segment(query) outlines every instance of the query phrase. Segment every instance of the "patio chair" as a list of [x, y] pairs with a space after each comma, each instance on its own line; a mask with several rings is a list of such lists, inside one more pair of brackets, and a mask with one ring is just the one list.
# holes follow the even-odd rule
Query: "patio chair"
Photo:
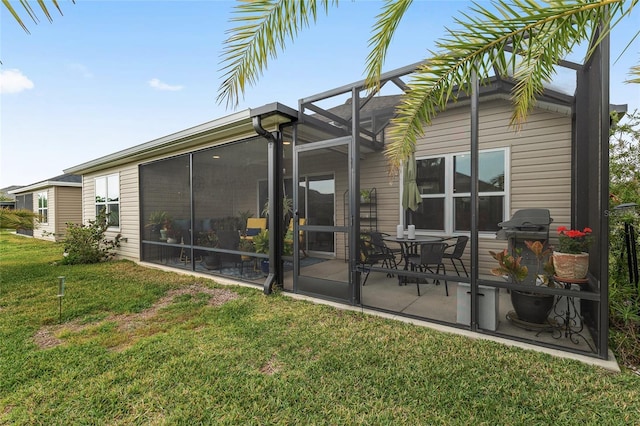
[[[371, 267], [379, 263], [384, 267], [396, 269], [397, 265], [395, 261], [395, 256], [391, 253], [387, 253], [379, 251], [370, 239], [360, 238], [359, 243], [359, 247], [360, 255], [359, 262], [363, 267], [365, 274], [365, 278], [362, 284], [364, 286], [371, 271]], [[393, 276], [392, 274], [388, 274], [388, 276]]]
[[[295, 219], [291, 218], [289, 224], [287, 234], [285, 237], [285, 243], [293, 245], [293, 238], [294, 220]], [[304, 231], [300, 230], [299, 233], [299, 250], [302, 251], [304, 257], [307, 257], [308, 255], [305, 248]], [[299, 225], [305, 225], [307, 219], [303, 218], [299, 218]]]
[[[456, 240], [455, 243], [447, 245], [445, 253], [443, 254], [443, 258], [450, 260], [458, 276], [461, 276], [455, 262], [457, 260], [460, 264], [466, 276], [469, 277], [469, 275], [464, 264], [461, 259], [464, 252], [467, 244], [469, 240], [469, 236], [458, 236], [447, 240]], [[453, 247], [453, 250], [448, 250]]]
[[[446, 278], [446, 270], [443, 261], [443, 257], [447, 244], [443, 242], [435, 242], [431, 243], [424, 243], [420, 245], [420, 254], [409, 255], [407, 259], [412, 271], [418, 269], [422, 272], [428, 271], [436, 274], [440, 274], [440, 268], [442, 268], [443, 273], [445, 276], [444, 280], [445, 284], [446, 296], [448, 296], [448, 284]], [[420, 278], [416, 279], [416, 284], [419, 297], [420, 295]], [[439, 285], [439, 280], [435, 280], [436, 285]], [[436, 268], [435, 272], [432, 268]]]
[[[372, 242], [377, 249], [381, 252], [386, 253], [390, 253], [394, 255], [394, 267], [397, 268], [401, 263], [404, 258], [402, 248], [398, 246], [399, 247], [392, 248], [387, 245], [384, 240], [384, 236], [389, 236], [389, 234], [384, 233], [375, 231], [369, 233]], [[398, 254], [400, 257], [400, 261], [397, 261]]]
[[258, 234], [267, 228], [267, 218], [248, 218], [247, 221], [246, 229], [241, 238], [247, 240], [252, 241], [254, 236]]

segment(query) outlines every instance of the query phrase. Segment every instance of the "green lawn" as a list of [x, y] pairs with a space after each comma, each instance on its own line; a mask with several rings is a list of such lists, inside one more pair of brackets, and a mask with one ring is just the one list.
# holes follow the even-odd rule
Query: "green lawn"
[[[619, 375], [575, 361], [447, 334], [408, 324], [296, 300], [280, 295], [264, 296], [259, 288], [225, 287], [206, 280], [147, 269], [126, 261], [86, 266], [55, 265], [61, 254], [61, 245], [5, 234], [0, 235], [0, 424], [34, 424], [57, 425], [86, 424], [366, 424], [527, 425], [552, 424], [607, 425], [640, 424], [640, 377], [627, 370]], [[62, 312], [62, 324], [58, 324], [57, 276], [66, 276], [66, 291]]]

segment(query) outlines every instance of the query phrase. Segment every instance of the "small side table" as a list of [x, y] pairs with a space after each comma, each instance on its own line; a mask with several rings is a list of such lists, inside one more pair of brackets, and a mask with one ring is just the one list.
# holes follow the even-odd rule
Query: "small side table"
[[[561, 338], [563, 335], [576, 345], [580, 343], [580, 338], [588, 345], [591, 351], [596, 351], [591, 344], [582, 334], [584, 327], [583, 322], [579, 315], [575, 305], [575, 301], [573, 296], [566, 296], [566, 307], [564, 311], [560, 305], [560, 298], [557, 299], [553, 307], [554, 317], [560, 334], [555, 338]], [[576, 284], [582, 286], [588, 283], [588, 279], [571, 279], [554, 276], [554, 281], [562, 286], [566, 289], [571, 289], [572, 285]]]

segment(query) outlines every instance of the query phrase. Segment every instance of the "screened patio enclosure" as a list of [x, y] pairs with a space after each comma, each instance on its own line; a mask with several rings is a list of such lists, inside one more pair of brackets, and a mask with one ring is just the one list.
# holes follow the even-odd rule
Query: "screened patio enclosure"
[[[608, 316], [607, 245], [609, 96], [608, 91], [608, 44], [604, 42], [585, 64], [562, 62], [561, 72], [572, 76], [575, 86], [566, 91], [545, 89], [527, 121], [517, 133], [510, 125], [511, 105], [509, 100], [514, 81], [496, 75], [486, 82], [473, 81], [471, 95], [461, 95], [457, 103], [439, 114], [417, 142], [416, 159], [421, 203], [415, 212], [402, 208], [403, 176], [389, 177], [383, 151], [386, 144], [385, 133], [407, 79], [416, 68], [416, 64], [381, 75], [381, 92], [367, 94], [362, 81], [299, 100], [299, 118], [283, 139], [294, 141], [284, 160], [284, 170], [293, 169], [294, 185], [303, 186], [308, 176], [330, 176], [333, 222], [321, 226], [308, 219], [294, 230], [307, 235], [321, 234], [333, 237], [334, 252], [317, 263], [302, 264], [304, 259], [294, 247], [293, 271], [282, 275], [285, 290], [334, 300], [501, 337], [606, 359], [608, 355]], [[546, 243], [557, 246], [557, 226], [574, 229], [593, 228], [594, 243], [590, 249], [588, 283], [579, 285], [559, 283], [558, 287], [536, 287], [536, 293], [552, 295], [553, 305], [546, 321], [538, 326], [515, 319], [511, 296], [517, 289], [532, 290], [489, 273], [497, 264], [488, 252], [508, 248], [507, 241], [496, 239], [499, 222], [507, 221], [517, 210], [532, 208], [549, 210], [553, 220]], [[406, 237], [409, 223], [415, 226], [417, 238], [451, 241], [458, 236], [470, 237], [461, 259], [469, 274], [457, 273], [448, 259], [443, 262], [446, 272], [433, 273], [409, 267], [400, 254], [400, 243], [392, 241], [400, 224]], [[359, 240], [370, 231], [382, 233], [387, 247], [395, 250], [397, 266], [363, 262]], [[293, 191], [293, 212], [313, 214], [300, 191]], [[375, 201], [361, 199], [361, 192], [375, 192]]]

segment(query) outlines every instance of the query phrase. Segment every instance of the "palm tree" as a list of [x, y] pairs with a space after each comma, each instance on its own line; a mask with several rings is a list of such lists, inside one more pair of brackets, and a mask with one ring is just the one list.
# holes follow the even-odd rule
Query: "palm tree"
[[[389, 132], [391, 141], [385, 152], [392, 171], [397, 171], [402, 161], [408, 159], [415, 150], [416, 140], [438, 112], [444, 110], [449, 102], [457, 98], [459, 89], [466, 90], [472, 74], [476, 73], [481, 81], [493, 72], [503, 76], [511, 75], [516, 81], [512, 94], [514, 105], [512, 124], [517, 126], [525, 119], [544, 83], [550, 81], [556, 67], [578, 44], [588, 42], [591, 47], [589, 55], [619, 21], [628, 16], [639, 0], [551, 0], [541, 4], [526, 0], [495, 0], [491, 9], [475, 3], [470, 12], [455, 20], [458, 27], [436, 43], [437, 52], [432, 52], [412, 77]], [[270, 58], [276, 58], [279, 50], [284, 49], [287, 39], [293, 40], [301, 29], [316, 21], [319, 6], [326, 14], [330, 6], [337, 6], [337, 1], [266, 0], [251, 2], [238, 2], [232, 21], [239, 23], [230, 32], [223, 53], [223, 67], [225, 78], [219, 89], [218, 102], [226, 102], [228, 107], [234, 107], [247, 86], [255, 84]], [[391, 39], [402, 18], [411, 4], [411, 0], [386, 0], [377, 17], [369, 43], [370, 49], [366, 63], [367, 85], [372, 91], [378, 88], [381, 71]], [[640, 65], [632, 67], [633, 82], [640, 83]]]

